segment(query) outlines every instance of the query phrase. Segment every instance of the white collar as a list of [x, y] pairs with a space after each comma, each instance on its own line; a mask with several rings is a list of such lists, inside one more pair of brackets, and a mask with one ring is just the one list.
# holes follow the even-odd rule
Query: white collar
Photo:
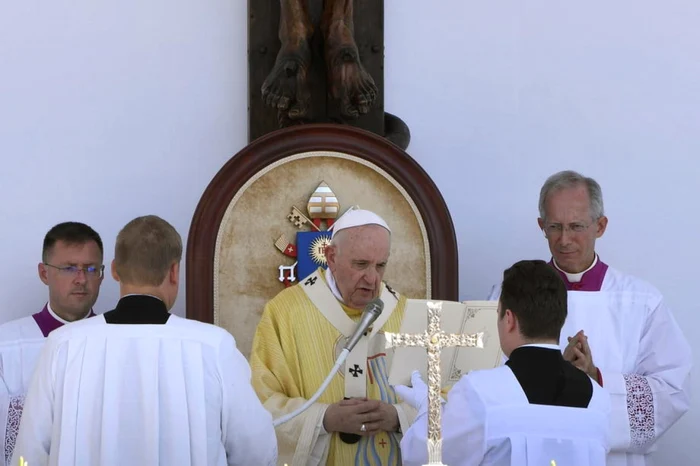
[[596, 253], [594, 260], [590, 267], [582, 272], [573, 274], [574, 273], [569, 273], [561, 269], [557, 264], [555, 259], [553, 257], [553, 263], [556, 268], [560, 271], [565, 274], [567, 278], [570, 283], [575, 283], [580, 282], [584, 274], [593, 268], [598, 262], [598, 257]]
[[344, 304], [344, 301], [331, 271], [329, 267], [326, 270], [326, 277], [327, 283], [331, 291], [337, 300]]
[[[64, 324], [68, 324], [72, 322], [67, 321], [59, 316], [53, 311], [51, 307], [50, 302], [47, 302], [47, 309], [51, 316], [58, 321]], [[92, 311], [92, 309], [91, 308], [83, 318], [84, 319], [85, 318], [89, 316]]]
[[530, 344], [525, 344], [518, 347], [518, 348], [525, 347], [538, 347], [548, 349], [561, 350], [560, 346], [556, 344], [538, 343], [532, 343]]

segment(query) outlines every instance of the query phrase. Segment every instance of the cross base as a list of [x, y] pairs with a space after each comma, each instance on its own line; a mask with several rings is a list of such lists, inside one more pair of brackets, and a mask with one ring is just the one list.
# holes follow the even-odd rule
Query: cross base
[[427, 443], [428, 449], [428, 464], [422, 466], [448, 466], [442, 463], [442, 454], [441, 456], [442, 448], [442, 438], [436, 441], [428, 437]]

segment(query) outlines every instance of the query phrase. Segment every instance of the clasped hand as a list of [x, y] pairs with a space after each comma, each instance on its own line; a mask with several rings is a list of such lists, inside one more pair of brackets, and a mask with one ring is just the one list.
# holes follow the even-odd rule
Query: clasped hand
[[588, 343], [588, 338], [581, 329], [577, 334], [572, 337], [568, 337], [568, 344], [564, 351], [563, 355], [564, 359], [570, 362], [576, 367], [588, 375], [595, 380], [597, 380], [597, 368], [593, 362], [591, 350]]
[[[350, 398], [330, 405], [325, 412], [324, 421], [324, 427], [327, 432], [339, 432], [356, 434], [364, 436], [374, 435], [382, 431], [391, 432], [397, 431], [399, 425], [398, 414], [395, 407], [390, 404], [381, 401], [364, 398]], [[364, 424], [365, 429], [361, 430]]]

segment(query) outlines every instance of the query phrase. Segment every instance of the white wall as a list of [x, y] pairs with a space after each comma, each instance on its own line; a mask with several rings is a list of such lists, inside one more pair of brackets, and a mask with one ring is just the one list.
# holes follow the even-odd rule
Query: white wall
[[[694, 0], [545, 1], [386, 0], [386, 109], [406, 119], [414, 136], [408, 152], [424, 166], [443, 192], [453, 217], [459, 238], [461, 298], [482, 298], [504, 269], [520, 258], [549, 257], [545, 242], [535, 225], [538, 189], [545, 178], [555, 171], [572, 167], [598, 179], [603, 187], [610, 227], [598, 247], [603, 259], [613, 266], [645, 278], [662, 290], [689, 338], [696, 337], [700, 305], [694, 292], [697, 281], [700, 182], [697, 158], [700, 151], [700, 3]], [[45, 301], [45, 289], [36, 276], [43, 234], [55, 223], [66, 220], [87, 221], [103, 235], [109, 262], [118, 228], [135, 216], [153, 212], [171, 221], [186, 239], [194, 209], [205, 187], [222, 165], [247, 143], [246, 1], [123, 0], [38, 2], [0, 2], [0, 244], [4, 245], [0, 270], [0, 322], [35, 312]], [[700, 415], [695, 407], [661, 441], [658, 464], [692, 464], [700, 454], [697, 438]], [[99, 312], [110, 309], [119, 294], [114, 282], [107, 278], [97, 305]], [[175, 310], [184, 315], [184, 291]], [[700, 345], [697, 338], [690, 341], [697, 356]]]

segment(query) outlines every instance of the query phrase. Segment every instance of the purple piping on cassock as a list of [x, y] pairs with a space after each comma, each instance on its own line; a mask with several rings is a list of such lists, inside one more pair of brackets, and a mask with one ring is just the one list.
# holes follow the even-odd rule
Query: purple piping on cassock
[[[64, 325], [64, 323], [58, 320], [52, 316], [48, 309], [48, 305], [45, 305], [41, 312], [36, 313], [32, 316], [40, 329], [44, 337], [46, 337], [54, 330]], [[92, 309], [91, 309], [88, 317], [94, 317], [95, 315]]]
[[564, 281], [564, 282], [568, 291], [600, 291], [606, 273], [608, 269], [608, 265], [602, 262], [599, 256], [596, 265], [588, 271], [584, 273], [580, 281], [575, 283], [569, 281], [565, 273], [555, 267], [552, 259], [549, 263], [560, 275]]

